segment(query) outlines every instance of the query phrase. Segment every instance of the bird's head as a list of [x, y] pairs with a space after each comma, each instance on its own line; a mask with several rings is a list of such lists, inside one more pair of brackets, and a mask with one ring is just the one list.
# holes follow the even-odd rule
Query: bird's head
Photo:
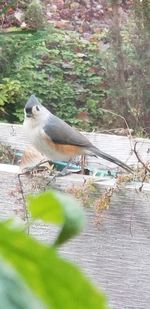
[[36, 118], [41, 111], [42, 110], [42, 106], [34, 95], [31, 95], [29, 99], [26, 104], [24, 109], [25, 117], [30, 118]]
[[36, 95], [31, 95], [26, 104], [24, 109], [25, 119], [26, 121], [31, 122], [32, 122], [33, 127], [34, 126], [42, 124], [46, 120], [49, 115], [49, 111], [43, 106], [42, 105], [35, 96]]

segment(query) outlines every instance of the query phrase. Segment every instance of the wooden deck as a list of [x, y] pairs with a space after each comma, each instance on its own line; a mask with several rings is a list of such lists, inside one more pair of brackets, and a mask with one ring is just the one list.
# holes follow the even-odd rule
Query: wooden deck
[[[113, 195], [112, 201], [108, 210], [103, 211], [100, 224], [95, 224], [96, 213], [93, 207], [85, 208], [86, 218], [86, 225], [82, 234], [61, 247], [60, 254], [82, 266], [82, 268], [92, 279], [95, 283], [103, 289], [109, 298], [110, 308], [117, 309], [150, 309], [150, 201], [150, 184], [144, 184], [142, 192], [139, 192], [140, 183], [132, 183], [127, 185]], [[18, 218], [24, 218], [25, 212], [21, 194], [19, 190], [18, 174], [18, 168], [14, 166], [9, 167], [5, 165], [0, 165], [0, 180], [1, 184], [0, 195], [0, 214], [1, 218], [6, 218], [14, 215]], [[127, 163], [137, 163], [135, 156], [131, 152], [131, 142], [129, 138], [102, 134], [88, 133], [87, 136], [94, 144], [102, 150], [115, 156]], [[7, 144], [19, 149], [24, 149], [27, 142], [22, 130], [22, 126], [14, 126], [6, 124], [0, 124], [0, 142]], [[30, 233], [35, 237], [45, 242], [51, 242], [57, 233], [57, 228], [36, 222], [30, 229]], [[59, 188], [63, 189], [73, 184], [78, 185], [83, 184], [85, 178], [89, 179], [89, 176], [71, 175], [57, 178], [55, 185]], [[23, 176], [22, 183], [25, 194], [39, 189], [40, 185], [40, 176], [31, 177]], [[100, 196], [105, 189], [114, 185], [114, 180], [104, 179], [97, 177], [94, 179], [97, 189], [94, 198]], [[148, 159], [149, 153], [148, 149], [150, 145], [148, 140], [138, 139], [139, 142], [138, 147], [140, 155], [144, 160]], [[91, 164], [104, 164], [103, 160], [92, 159]], [[109, 168], [113, 165], [105, 162]]]

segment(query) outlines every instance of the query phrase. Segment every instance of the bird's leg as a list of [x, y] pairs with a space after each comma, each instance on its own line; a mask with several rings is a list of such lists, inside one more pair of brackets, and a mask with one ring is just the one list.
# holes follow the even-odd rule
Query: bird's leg
[[57, 177], [59, 177], [67, 175], [69, 173], [66, 173], [69, 166], [72, 162], [72, 160], [69, 160], [66, 166], [60, 171], [56, 173], [56, 176], [55, 174], [49, 182], [48, 180], [48, 184], [47, 182], [46, 187], [50, 184], [55, 181]]
[[84, 169], [85, 171], [85, 155], [82, 155], [81, 158], [81, 174], [83, 174], [84, 176], [85, 172]]
[[64, 176], [69, 173], [66, 173], [69, 167], [72, 162], [72, 160], [69, 160], [67, 163], [67, 164], [61, 171], [57, 173], [56, 177], [60, 176]]

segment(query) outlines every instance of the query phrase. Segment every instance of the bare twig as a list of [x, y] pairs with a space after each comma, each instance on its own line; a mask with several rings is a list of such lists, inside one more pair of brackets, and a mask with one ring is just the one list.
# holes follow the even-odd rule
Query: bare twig
[[101, 108], [103, 109], [100, 109], [106, 113], [109, 113], [122, 119], [123, 119], [124, 122], [127, 128], [130, 142], [131, 150], [133, 149], [133, 142], [130, 128], [129, 127], [127, 120], [125, 119], [126, 118], [112, 111]]
[[144, 183], [146, 179], [148, 173], [150, 173], [150, 170], [147, 165], [143, 162], [138, 153], [137, 150], [136, 145], [137, 147], [138, 142], [136, 142], [134, 146], [134, 152], [138, 160], [138, 163], [139, 161], [144, 168], [144, 175], [142, 180], [141, 185], [139, 188], [140, 193], [141, 192], [143, 188]]
[[148, 166], [145, 166], [147, 165], [143, 162], [138, 153], [137, 150], [136, 145], [137, 147], [138, 142], [135, 142], [134, 147], [134, 152], [138, 160], [142, 165], [147, 172], [150, 172], [150, 168], [149, 170]]
[[27, 226], [27, 231], [28, 235], [30, 233], [29, 226], [29, 221], [28, 212], [26, 207], [26, 203], [25, 199], [24, 192], [21, 179], [21, 176], [25, 174], [26, 173], [21, 173], [19, 174], [18, 175], [18, 179], [20, 188], [20, 192], [22, 197], [23, 202], [24, 214], [24, 219], [26, 220]]
[[28, 168], [24, 168], [22, 173], [20, 174], [23, 175], [29, 173], [30, 173], [37, 168], [46, 163], [50, 163], [52, 161], [48, 160], [44, 160], [43, 162], [43, 160], [41, 161], [37, 164], [33, 166]]
[[141, 187], [140, 185], [139, 190], [141, 192], [143, 188], [143, 186], [147, 176], [147, 170], [145, 170], [144, 176], [141, 183]]

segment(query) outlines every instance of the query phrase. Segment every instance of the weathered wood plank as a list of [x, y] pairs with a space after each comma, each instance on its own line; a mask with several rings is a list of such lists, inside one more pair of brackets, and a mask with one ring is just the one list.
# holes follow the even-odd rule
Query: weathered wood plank
[[[92, 209], [85, 209], [87, 222], [83, 233], [78, 237], [71, 241], [61, 248], [60, 253], [82, 266], [83, 270], [105, 291], [108, 296], [111, 307], [115, 309], [136, 308], [149, 309], [150, 292], [149, 288], [150, 282], [150, 261], [149, 257], [150, 253], [150, 213], [149, 200], [150, 196], [149, 185], [146, 183], [143, 193], [138, 193], [133, 189], [133, 185], [130, 185], [114, 195], [109, 210], [103, 212], [101, 223], [98, 225], [95, 224], [95, 211]], [[0, 198], [0, 213], [1, 217], [5, 218], [12, 214], [23, 217], [24, 213], [23, 206], [20, 193], [18, 191], [18, 179], [16, 174], [1, 172], [1, 181], [2, 179]], [[30, 232], [33, 236], [43, 241], [50, 242], [56, 234], [57, 229], [40, 223], [36, 223], [31, 227]], [[58, 188], [63, 188], [69, 184], [78, 184], [82, 182], [77, 175], [67, 176], [56, 179]], [[36, 178], [24, 177], [23, 182], [26, 193], [35, 189]], [[112, 181], [104, 181], [97, 184], [99, 188], [98, 195], [105, 190], [108, 186], [113, 185]]]
[[[137, 148], [140, 155], [142, 159], [146, 161], [149, 160], [150, 162], [150, 153], [148, 150], [150, 147], [150, 141], [147, 139], [138, 138], [130, 140], [128, 137], [105, 134], [83, 132], [90, 140], [94, 145], [103, 151], [112, 155], [129, 164], [137, 164], [137, 159], [132, 151], [135, 141], [138, 141], [138, 145]], [[22, 125], [14, 125], [10, 124], [0, 123], [0, 142], [8, 144], [15, 148], [24, 149], [26, 145], [30, 144], [25, 135], [23, 131]], [[89, 162], [93, 163], [94, 162], [100, 163], [108, 167], [114, 167], [115, 165], [100, 158], [96, 159], [90, 156]]]

